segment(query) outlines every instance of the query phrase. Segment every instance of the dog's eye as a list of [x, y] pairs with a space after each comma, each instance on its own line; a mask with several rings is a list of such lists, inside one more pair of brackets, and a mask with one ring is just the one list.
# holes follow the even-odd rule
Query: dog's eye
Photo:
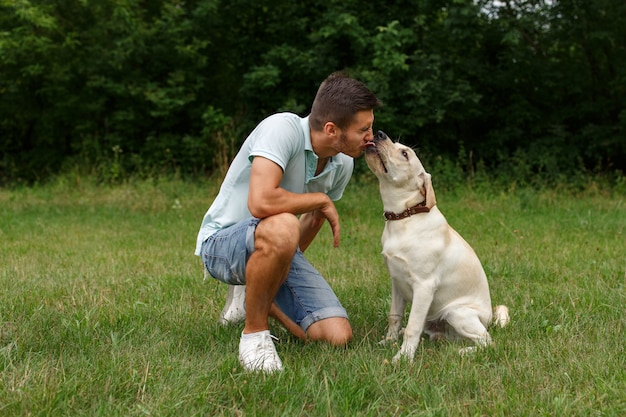
[[407, 160], [409, 159], [408, 152], [405, 150], [402, 151], [402, 156]]

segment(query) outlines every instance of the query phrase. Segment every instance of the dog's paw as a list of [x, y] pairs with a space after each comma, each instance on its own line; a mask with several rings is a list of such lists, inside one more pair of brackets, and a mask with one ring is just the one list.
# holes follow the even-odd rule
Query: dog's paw
[[400, 363], [404, 361], [411, 363], [413, 362], [413, 357], [406, 354], [401, 351], [399, 351], [394, 357], [391, 362], [395, 365]]
[[477, 351], [478, 347], [476, 346], [471, 346], [467, 347], [459, 349], [459, 353], [461, 356], [470, 354], [474, 354]]
[[508, 307], [504, 305], [499, 305], [495, 307], [494, 306], [493, 322], [502, 328], [506, 326], [510, 322], [510, 318], [509, 311]]
[[378, 342], [379, 345], [388, 345], [393, 343], [397, 341], [398, 339], [398, 337], [396, 336], [392, 336], [388, 335]]
[[404, 329], [388, 329], [386, 335], [379, 343], [379, 345], [387, 345], [396, 341], [397, 341], [404, 331]]
[[394, 357], [392, 360], [392, 364], [396, 364], [402, 361], [406, 361], [410, 363], [414, 362], [413, 361], [414, 356], [416, 348], [411, 346], [407, 347], [406, 346], [402, 346], [402, 347]]

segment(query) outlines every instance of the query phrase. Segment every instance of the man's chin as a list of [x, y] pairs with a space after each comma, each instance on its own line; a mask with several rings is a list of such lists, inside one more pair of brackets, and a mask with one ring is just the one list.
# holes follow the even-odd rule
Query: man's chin
[[365, 150], [365, 148], [359, 148], [359, 149], [351, 151], [349, 151], [345, 150], [340, 153], [342, 153], [355, 159], [359, 158], [360, 157], [364, 154]]
[[344, 154], [354, 159], [356, 159], [363, 155], [364, 151], [363, 153], [362, 151], [357, 154], [353, 153], [341, 152]]

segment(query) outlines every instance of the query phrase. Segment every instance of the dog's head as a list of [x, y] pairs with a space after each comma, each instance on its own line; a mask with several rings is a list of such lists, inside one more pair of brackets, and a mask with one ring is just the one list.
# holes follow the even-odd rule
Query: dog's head
[[426, 172], [422, 164], [413, 149], [398, 142], [393, 142], [383, 131], [378, 131], [373, 140], [366, 149], [365, 158], [368, 166], [378, 179], [380, 187], [381, 197], [386, 210], [395, 211], [400, 211], [426, 200], [426, 205], [430, 210], [436, 203], [435, 195], [432, 186], [430, 174]]

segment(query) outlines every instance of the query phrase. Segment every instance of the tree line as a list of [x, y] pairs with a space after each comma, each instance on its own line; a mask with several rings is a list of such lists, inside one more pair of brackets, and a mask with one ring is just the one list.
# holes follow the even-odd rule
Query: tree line
[[76, 166], [92, 169], [104, 180], [114, 180], [126, 174], [157, 175], [175, 172], [187, 176], [207, 175], [224, 164], [255, 124], [270, 113], [284, 110], [306, 115], [318, 85], [331, 71], [342, 70], [366, 83], [385, 104], [376, 114], [375, 127], [428, 155], [457, 161], [465, 171], [503, 172], [517, 166], [516, 174], [541, 175], [555, 180], [576, 171], [624, 173], [626, 162], [626, 4], [623, 0], [401, 0], [387, 3], [345, 0], [0, 0], [0, 183], [40, 181]]

